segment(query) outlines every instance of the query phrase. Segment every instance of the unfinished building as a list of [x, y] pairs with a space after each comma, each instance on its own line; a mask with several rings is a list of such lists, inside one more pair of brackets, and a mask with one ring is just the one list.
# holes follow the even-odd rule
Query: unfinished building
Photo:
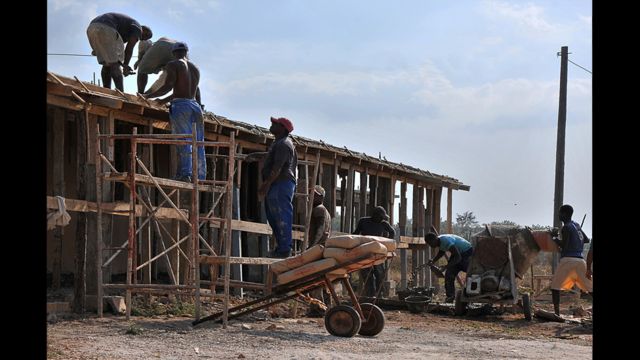
[[[175, 146], [180, 140], [171, 133], [167, 108], [142, 98], [48, 72], [47, 79], [47, 207], [53, 221], [47, 235], [47, 271], [54, 289], [63, 286], [66, 274], [74, 288], [74, 310], [81, 312], [94, 308], [102, 314], [102, 295], [109, 289], [126, 290], [129, 316], [131, 292], [179, 293], [200, 296], [217, 296], [222, 285], [227, 298], [232, 287], [237, 295], [244, 289], [264, 289], [266, 268], [272, 259], [266, 259], [271, 231], [258, 196], [261, 163], [242, 163], [245, 154], [267, 150], [273, 139], [267, 128], [228, 119], [207, 111], [204, 121], [208, 179], [191, 184], [170, 180], [177, 163]], [[326, 189], [325, 205], [334, 219], [333, 233], [351, 233], [360, 216], [369, 216], [373, 207], [380, 205], [388, 210], [391, 224], [399, 225], [400, 288], [407, 288], [409, 280], [419, 286], [430, 285], [430, 270], [422, 266], [430, 255], [421, 238], [432, 225], [440, 232], [442, 192], [446, 190], [446, 220], [452, 224], [452, 190], [469, 191], [469, 187], [456, 179], [296, 135], [291, 135], [299, 156], [298, 182], [294, 204], [294, 243], [297, 250], [305, 249], [310, 208], [309, 188], [318, 183]], [[55, 226], [55, 220], [69, 213], [67, 226]], [[407, 264], [407, 251], [412, 251], [412, 264]], [[410, 217], [407, 213], [409, 201], [414, 209]], [[407, 229], [407, 218], [413, 219], [411, 228]], [[393, 211], [399, 200], [399, 212]]]

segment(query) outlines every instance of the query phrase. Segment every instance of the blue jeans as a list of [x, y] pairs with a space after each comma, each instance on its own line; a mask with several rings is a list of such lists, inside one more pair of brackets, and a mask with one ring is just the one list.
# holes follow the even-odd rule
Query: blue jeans
[[[194, 99], [175, 99], [171, 101], [170, 112], [169, 112], [173, 134], [191, 134], [192, 130], [192, 124], [196, 123], [196, 137], [197, 141], [204, 141], [204, 130], [202, 109]], [[192, 145], [177, 145], [178, 163], [178, 167], [176, 177], [180, 178], [192, 175]], [[206, 178], [206, 166], [204, 146], [198, 146], [197, 152], [198, 160], [198, 179], [203, 180]], [[188, 140], [191, 138], [186, 138], [183, 140]]]
[[275, 253], [280, 254], [288, 253], [292, 247], [292, 230], [293, 208], [292, 200], [296, 185], [293, 180], [276, 180], [271, 186], [266, 194], [265, 203], [265, 211], [268, 222], [271, 227], [277, 243]]

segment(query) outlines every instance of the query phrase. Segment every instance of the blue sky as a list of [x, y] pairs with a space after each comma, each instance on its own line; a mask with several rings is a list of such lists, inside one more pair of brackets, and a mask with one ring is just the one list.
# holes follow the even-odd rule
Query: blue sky
[[[247, 1], [213, 1], [179, 0], [141, 2], [115, 0], [107, 2], [68, 0], [49, 0], [48, 5], [48, 53], [90, 54], [85, 28], [95, 16], [112, 11], [126, 13], [154, 30], [154, 39], [164, 36], [188, 42], [191, 60], [201, 68], [202, 100], [208, 110], [229, 118], [267, 127], [269, 116], [286, 116], [294, 122], [297, 134], [372, 155], [380, 153], [391, 161], [400, 162], [458, 179], [471, 186], [471, 192], [454, 191], [453, 214], [472, 210], [480, 222], [510, 220], [524, 225], [552, 223], [560, 63], [559, 48], [569, 46], [570, 60], [592, 71], [592, 5], [590, 1], [328, 1]], [[577, 222], [586, 212], [585, 231], [591, 235], [592, 212], [592, 75], [570, 63], [568, 70], [568, 96], [564, 202], [574, 205]], [[93, 57], [47, 56], [49, 71], [90, 81], [101, 69]], [[125, 79], [125, 92], [136, 92], [134, 75]]]

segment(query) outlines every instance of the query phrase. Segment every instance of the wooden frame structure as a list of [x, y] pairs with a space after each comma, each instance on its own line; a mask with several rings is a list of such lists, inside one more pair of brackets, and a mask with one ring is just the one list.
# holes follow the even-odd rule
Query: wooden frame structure
[[[123, 184], [149, 186], [155, 180], [161, 188], [175, 189], [175, 203], [179, 192], [200, 194], [192, 200], [197, 202], [213, 193], [209, 188], [215, 184], [204, 184], [184, 189], [168, 180], [175, 165], [175, 155], [168, 144], [147, 144], [155, 141], [176, 142], [171, 136], [167, 109], [156, 102], [48, 72], [47, 79], [47, 155], [47, 206], [50, 211], [59, 210], [55, 196], [63, 196], [72, 218], [69, 226], [48, 232], [48, 267], [52, 274], [52, 287], [60, 286], [61, 273], [74, 273], [75, 311], [84, 311], [85, 305], [102, 303], [91, 299], [92, 294], [99, 297], [98, 278], [102, 268], [109, 284], [128, 269], [127, 264], [114, 260], [105, 268], [97, 265], [102, 250], [114, 247], [115, 234], [136, 225], [137, 235], [138, 246], [130, 257], [132, 265], [140, 258], [145, 267], [135, 266], [140, 282], [131, 281], [130, 291], [167, 292], [174, 282], [170, 279], [152, 289], [145, 286], [164, 273], [161, 265], [151, 265], [149, 259], [163, 259], [159, 234], [148, 225], [159, 221], [170, 227], [172, 233], [179, 233], [182, 213], [174, 208], [160, 205], [165, 199], [155, 184], [146, 190], [153, 204], [123, 202], [131, 193]], [[326, 188], [325, 205], [333, 217], [340, 215], [340, 225], [332, 231], [351, 233], [359, 217], [367, 216], [377, 204], [387, 208], [393, 224], [399, 224], [401, 236], [421, 237], [431, 225], [440, 230], [440, 201], [443, 188], [447, 187], [447, 221], [451, 223], [452, 190], [469, 191], [470, 187], [453, 178], [361, 153], [292, 134], [299, 158], [299, 177], [293, 222], [301, 225], [293, 230], [303, 249], [312, 199], [302, 188], [318, 184]], [[267, 235], [271, 233], [256, 195], [260, 182], [258, 174], [262, 164], [247, 164], [242, 161], [244, 155], [256, 151], [266, 151], [273, 139], [266, 128], [233, 120], [207, 112], [204, 119], [205, 143], [229, 144], [233, 140], [236, 152], [212, 151], [206, 155], [215, 181], [231, 181], [234, 191], [225, 193], [234, 199], [221, 201], [232, 208], [231, 215], [215, 209], [214, 216], [188, 210], [189, 216], [210, 218], [208, 227], [200, 228], [221, 247], [222, 231], [231, 232], [233, 238], [231, 252], [199, 254], [200, 262], [211, 266], [224, 265], [224, 273], [233, 277], [227, 285], [235, 288], [263, 289], [268, 265], [273, 260], [264, 258], [269, 247]], [[425, 262], [425, 245], [401, 242], [399, 248], [402, 267], [401, 288], [407, 286], [407, 249], [412, 251], [413, 269]], [[130, 171], [117, 174], [106, 165], [105, 158], [116, 168], [133, 164], [133, 137], [145, 144], [138, 157], [150, 172], [132, 177]], [[184, 249], [177, 245], [173, 256], [167, 254], [172, 265], [181, 258], [180, 251], [195, 257], [194, 247]], [[413, 227], [406, 230], [408, 201], [412, 202]], [[398, 181], [400, 190], [399, 214], [393, 214]], [[176, 277], [189, 277], [185, 269], [198, 273], [191, 267], [181, 266]], [[426, 283], [430, 277], [427, 270], [417, 277], [418, 283]], [[227, 159], [231, 152], [236, 157], [233, 172]], [[211, 279], [209, 284], [212, 289], [226, 283]], [[202, 204], [214, 204], [213, 198], [208, 198]], [[244, 269], [246, 279], [236, 277]], [[407, 200], [407, 192], [409, 185], [413, 190]], [[101, 187], [98, 178], [106, 174]], [[191, 209], [191, 205], [187, 204], [181, 208]], [[186, 288], [177, 291], [196, 291]], [[152, 213], [156, 220], [148, 220]], [[190, 234], [195, 234], [191, 223]], [[117, 136], [129, 137], [116, 140]]]

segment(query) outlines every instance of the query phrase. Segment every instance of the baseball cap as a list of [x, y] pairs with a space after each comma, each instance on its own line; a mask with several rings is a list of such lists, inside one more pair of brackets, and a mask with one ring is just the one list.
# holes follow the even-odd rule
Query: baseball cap
[[273, 117], [271, 117], [271, 122], [281, 124], [289, 133], [293, 131], [294, 128], [292, 123], [289, 119], [282, 117], [277, 118]]

